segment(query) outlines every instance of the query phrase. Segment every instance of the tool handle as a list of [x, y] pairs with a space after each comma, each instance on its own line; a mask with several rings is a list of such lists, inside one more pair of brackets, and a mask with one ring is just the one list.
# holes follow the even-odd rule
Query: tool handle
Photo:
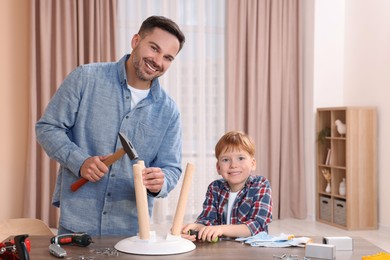
[[53, 244], [64, 245], [70, 244], [73, 244], [84, 247], [89, 245], [89, 244], [93, 242], [91, 237], [89, 234], [85, 233], [68, 233], [70, 234], [65, 234], [59, 235], [52, 237], [50, 241], [52, 245]]
[[87, 183], [88, 181], [87, 179], [80, 177], [82, 178], [78, 178], [80, 179], [78, 180], [71, 185], [71, 189], [73, 192], [77, 191], [80, 187]]
[[121, 148], [119, 149], [113, 154], [102, 162], [108, 167], [110, 167], [110, 166], [124, 155], [125, 155], [126, 152], [125, 152], [124, 148]]
[[26, 243], [26, 239], [28, 236], [28, 234], [24, 234], [22, 235], [18, 235], [14, 237], [16, 249], [17, 252], [20, 260], [30, 260], [28, 248]]
[[[103, 162], [107, 167], [111, 166], [113, 163], [119, 159], [126, 153], [124, 149], [122, 148], [120, 148], [113, 154], [105, 160]], [[84, 178], [81, 177], [80, 179], [75, 182], [71, 185], [71, 190], [74, 192], [78, 190], [81, 187], [88, 182], [88, 180]]]

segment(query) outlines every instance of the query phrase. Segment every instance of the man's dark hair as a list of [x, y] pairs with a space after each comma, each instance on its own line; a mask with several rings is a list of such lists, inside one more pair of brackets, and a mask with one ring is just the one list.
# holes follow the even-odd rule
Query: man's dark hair
[[170, 33], [176, 37], [179, 41], [180, 45], [179, 51], [181, 50], [183, 46], [185, 41], [185, 37], [183, 33], [177, 24], [168, 18], [161, 16], [150, 16], [143, 22], [139, 30], [138, 34], [142, 37], [144, 37], [144, 34], [147, 33], [151, 32], [156, 27], [166, 31]]

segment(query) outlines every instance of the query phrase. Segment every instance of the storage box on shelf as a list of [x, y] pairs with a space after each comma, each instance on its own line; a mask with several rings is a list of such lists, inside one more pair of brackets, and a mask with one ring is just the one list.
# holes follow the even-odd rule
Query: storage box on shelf
[[[317, 108], [317, 130], [318, 138], [317, 142], [316, 197], [317, 212], [315, 217], [318, 221], [349, 230], [377, 229], [377, 161], [376, 157], [377, 145], [376, 136], [377, 130], [376, 109], [371, 107], [334, 107], [330, 108]], [[336, 120], [340, 120], [342, 124], [341, 129], [336, 126]], [[340, 190], [341, 182], [346, 186]], [[325, 178], [329, 176], [329, 181]]]

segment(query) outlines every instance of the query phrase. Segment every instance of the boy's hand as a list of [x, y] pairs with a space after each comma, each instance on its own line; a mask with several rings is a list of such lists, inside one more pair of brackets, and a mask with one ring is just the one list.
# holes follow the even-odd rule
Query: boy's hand
[[180, 235], [182, 236], [181, 237], [185, 239], [189, 240], [193, 242], [197, 240], [196, 235], [188, 233], [184, 233]]
[[182, 229], [182, 232], [181, 237], [187, 239], [191, 241], [195, 241], [199, 238], [197, 238], [198, 230], [203, 227], [204, 227], [204, 225], [193, 223], [185, 225]]
[[215, 226], [205, 226], [200, 229], [198, 233], [197, 238], [203, 241], [213, 242], [217, 242], [220, 236], [223, 236], [223, 227], [222, 225], [219, 225]]
[[182, 237], [191, 240], [189, 241], [202, 240], [200, 241], [217, 242], [219, 238], [219, 237], [223, 235], [223, 230], [222, 226], [205, 226], [201, 224], [198, 224], [194, 223], [192, 224], [187, 224], [182, 230]]

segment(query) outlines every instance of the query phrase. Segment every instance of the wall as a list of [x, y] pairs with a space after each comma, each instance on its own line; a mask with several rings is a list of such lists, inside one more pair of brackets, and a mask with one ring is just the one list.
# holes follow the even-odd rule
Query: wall
[[390, 182], [390, 160], [387, 158], [390, 153], [390, 118], [389, 114], [390, 110], [390, 18], [390, 1], [386, 0], [346, 0], [345, 27], [347, 28], [345, 38], [345, 77], [344, 100], [345, 104], [352, 106], [356, 105], [376, 106], [378, 114], [378, 168], [379, 180], [378, 184], [379, 200], [379, 224], [390, 229], [390, 203], [386, 200], [390, 198], [390, 192], [388, 185]]
[[[390, 132], [390, 117], [386, 115], [390, 108], [390, 104], [388, 100], [390, 96], [390, 29], [389, 25], [390, 1], [384, 0], [371, 1], [367, 0], [304, 0], [305, 22], [314, 24], [314, 30], [305, 30], [304, 43], [313, 47], [304, 49], [305, 63], [304, 87], [306, 93], [312, 92], [312, 96], [305, 95], [305, 128], [315, 132], [315, 121], [313, 117], [317, 107], [346, 106], [375, 106], [378, 110], [378, 166], [379, 224], [380, 228], [390, 229], [390, 204], [384, 200], [390, 197], [390, 190], [385, 188], [389, 181], [390, 161], [386, 159], [386, 155], [390, 153], [390, 137], [384, 134]], [[308, 196], [308, 217], [314, 219], [315, 212], [314, 189], [314, 177], [315, 167], [313, 163], [315, 159], [315, 136], [308, 135], [305, 140], [305, 160]], [[308, 114], [310, 110], [312, 115]]]
[[344, 34], [344, 1], [336, 0], [317, 1], [307, 0], [303, 2], [303, 15], [304, 37], [303, 46], [304, 58], [303, 71], [304, 97], [304, 113], [305, 158], [311, 158], [305, 161], [306, 184], [308, 213], [308, 219], [315, 219], [315, 170], [315, 153], [316, 135], [315, 131], [316, 123], [316, 108], [320, 107], [343, 106], [343, 82], [344, 50], [343, 46]]
[[0, 220], [13, 217], [20, 217], [23, 209], [23, 183], [26, 165], [26, 153], [28, 109], [28, 101], [27, 97], [28, 91], [28, 51], [28, 12], [27, 8], [28, 4], [28, 0], [1, 0], [0, 5], [0, 24], [1, 28], [0, 32], [2, 39], [0, 42], [0, 111], [1, 115], [0, 140], [0, 165], [1, 201]]

